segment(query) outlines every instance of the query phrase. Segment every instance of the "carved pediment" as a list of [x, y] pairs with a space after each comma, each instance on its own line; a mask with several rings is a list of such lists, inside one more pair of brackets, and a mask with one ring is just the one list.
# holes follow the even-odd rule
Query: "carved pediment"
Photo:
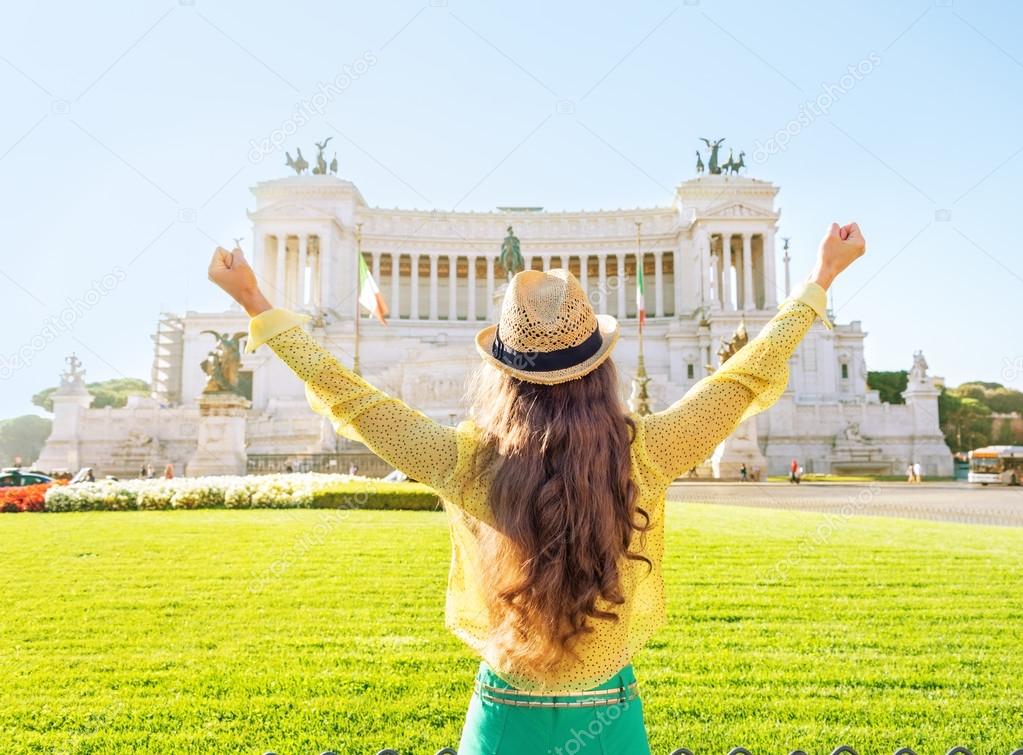
[[340, 225], [340, 221], [333, 212], [325, 208], [301, 203], [287, 201], [270, 205], [248, 213], [250, 219], [254, 221], [275, 221], [280, 220], [284, 221], [299, 220], [330, 220]]
[[703, 218], [741, 218], [764, 219], [774, 219], [778, 216], [771, 210], [740, 202], [728, 202], [709, 208], [699, 215]]

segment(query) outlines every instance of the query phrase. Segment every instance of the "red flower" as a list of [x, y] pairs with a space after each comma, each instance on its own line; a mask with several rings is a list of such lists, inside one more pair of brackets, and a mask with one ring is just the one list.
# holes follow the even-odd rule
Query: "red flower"
[[41, 512], [45, 510], [45, 492], [53, 484], [63, 484], [59, 483], [46, 483], [17, 487], [10, 487], [0, 488], [0, 512]]

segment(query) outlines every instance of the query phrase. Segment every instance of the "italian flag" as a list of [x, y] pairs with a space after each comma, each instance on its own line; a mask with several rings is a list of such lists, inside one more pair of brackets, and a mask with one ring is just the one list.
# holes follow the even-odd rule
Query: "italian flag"
[[636, 272], [636, 286], [637, 316], [641, 329], [646, 320], [645, 305], [643, 266], [643, 260], [641, 254], [638, 260]]
[[371, 314], [375, 315], [381, 323], [386, 325], [385, 319], [389, 314], [387, 306], [376, 283], [373, 278], [362, 254], [358, 254], [359, 262], [359, 303]]

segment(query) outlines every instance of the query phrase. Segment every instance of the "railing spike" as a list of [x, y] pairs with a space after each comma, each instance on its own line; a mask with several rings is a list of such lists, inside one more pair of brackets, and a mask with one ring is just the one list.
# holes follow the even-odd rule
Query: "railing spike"
[[965, 747], [961, 746], [955, 746], [948, 751], [945, 755], [973, 755], [971, 751]]
[[851, 746], [843, 744], [833, 750], [830, 755], [859, 755]]

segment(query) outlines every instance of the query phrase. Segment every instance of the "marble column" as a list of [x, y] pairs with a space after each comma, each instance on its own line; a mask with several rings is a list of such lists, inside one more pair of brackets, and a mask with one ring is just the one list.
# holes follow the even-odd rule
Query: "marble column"
[[467, 273], [467, 321], [474, 321], [477, 319], [476, 308], [476, 267], [477, 257], [474, 255], [467, 255], [467, 262], [468, 266]]
[[262, 284], [270, 280], [270, 272], [268, 262], [266, 258], [267, 253], [266, 244], [266, 234], [260, 232], [255, 235], [253, 240], [252, 261], [255, 274]]
[[765, 309], [774, 309], [777, 305], [777, 295], [775, 257], [775, 233], [772, 227], [763, 236], [763, 255], [762, 274], [764, 279]]
[[371, 252], [371, 270], [373, 278], [377, 285], [379, 286], [381, 280], [380, 273], [382, 252]]
[[392, 252], [390, 255], [391, 267], [391, 300], [389, 303], [389, 310], [395, 319], [400, 319], [400, 254]]
[[410, 320], [417, 320], [420, 318], [419, 307], [419, 267], [420, 255], [417, 253], [410, 253]]
[[281, 303], [282, 307], [286, 308], [290, 305], [287, 299], [286, 278], [286, 258], [287, 236], [282, 232], [277, 232], [276, 237], [277, 241], [276, 250], [274, 285], [278, 299]]
[[489, 307], [494, 298], [495, 282], [495, 258], [490, 255], [486, 255], [486, 292], [488, 307]]
[[308, 257], [308, 235], [302, 232], [298, 237], [298, 253], [296, 279], [296, 306], [300, 309], [305, 307], [306, 303], [306, 273]]
[[438, 267], [439, 255], [433, 253], [429, 254], [430, 268], [429, 293], [429, 319], [434, 320], [438, 319]]
[[617, 287], [617, 317], [623, 320], [626, 316], [626, 283], [625, 264], [626, 254], [617, 252], [616, 256], [618, 289]]
[[606, 255], [602, 253], [598, 255], [598, 311], [602, 314], [607, 314], [607, 301], [609, 293], [607, 286], [606, 263]]
[[654, 311], [656, 317], [664, 317], [664, 302], [662, 286], [663, 286], [662, 261], [663, 254], [660, 250], [653, 253], [655, 272], [654, 278], [655, 292], [655, 306]]
[[332, 261], [328, 240], [331, 236], [329, 228], [317, 233], [317, 243], [318, 279], [319, 297], [318, 302], [320, 306], [329, 307], [335, 303], [330, 299], [333, 293], [332, 284]]
[[747, 232], [742, 234], [743, 274], [743, 309], [748, 311], [756, 308], [755, 299], [755, 293], [753, 283], [752, 256], [752, 234]]
[[[695, 239], [696, 247], [696, 257], [700, 278], [698, 285], [700, 285], [698, 306], [708, 306], [711, 300], [710, 273], [711, 256], [709, 246], [710, 242], [708, 234], [704, 231], [699, 231]], [[674, 268], [674, 274], [677, 281], [681, 276], [681, 267], [678, 263], [680, 258], [676, 258]], [[680, 308], [676, 303], [676, 314]]]
[[579, 255], [580, 264], [579, 271], [579, 281], [583, 291], [588, 293], [588, 255]]
[[724, 310], [733, 310], [732, 295], [732, 263], [731, 234], [722, 234], [721, 274], [722, 304]]
[[320, 291], [320, 276], [321, 256], [318, 238], [311, 233], [308, 238], [308, 249], [307, 264], [310, 270], [309, 279], [309, 286], [307, 296], [310, 308], [314, 310], [318, 310], [321, 304]]
[[457, 289], [458, 273], [457, 268], [458, 258], [457, 254], [448, 254], [449, 266], [449, 277], [448, 318], [449, 321], [457, 320]]

